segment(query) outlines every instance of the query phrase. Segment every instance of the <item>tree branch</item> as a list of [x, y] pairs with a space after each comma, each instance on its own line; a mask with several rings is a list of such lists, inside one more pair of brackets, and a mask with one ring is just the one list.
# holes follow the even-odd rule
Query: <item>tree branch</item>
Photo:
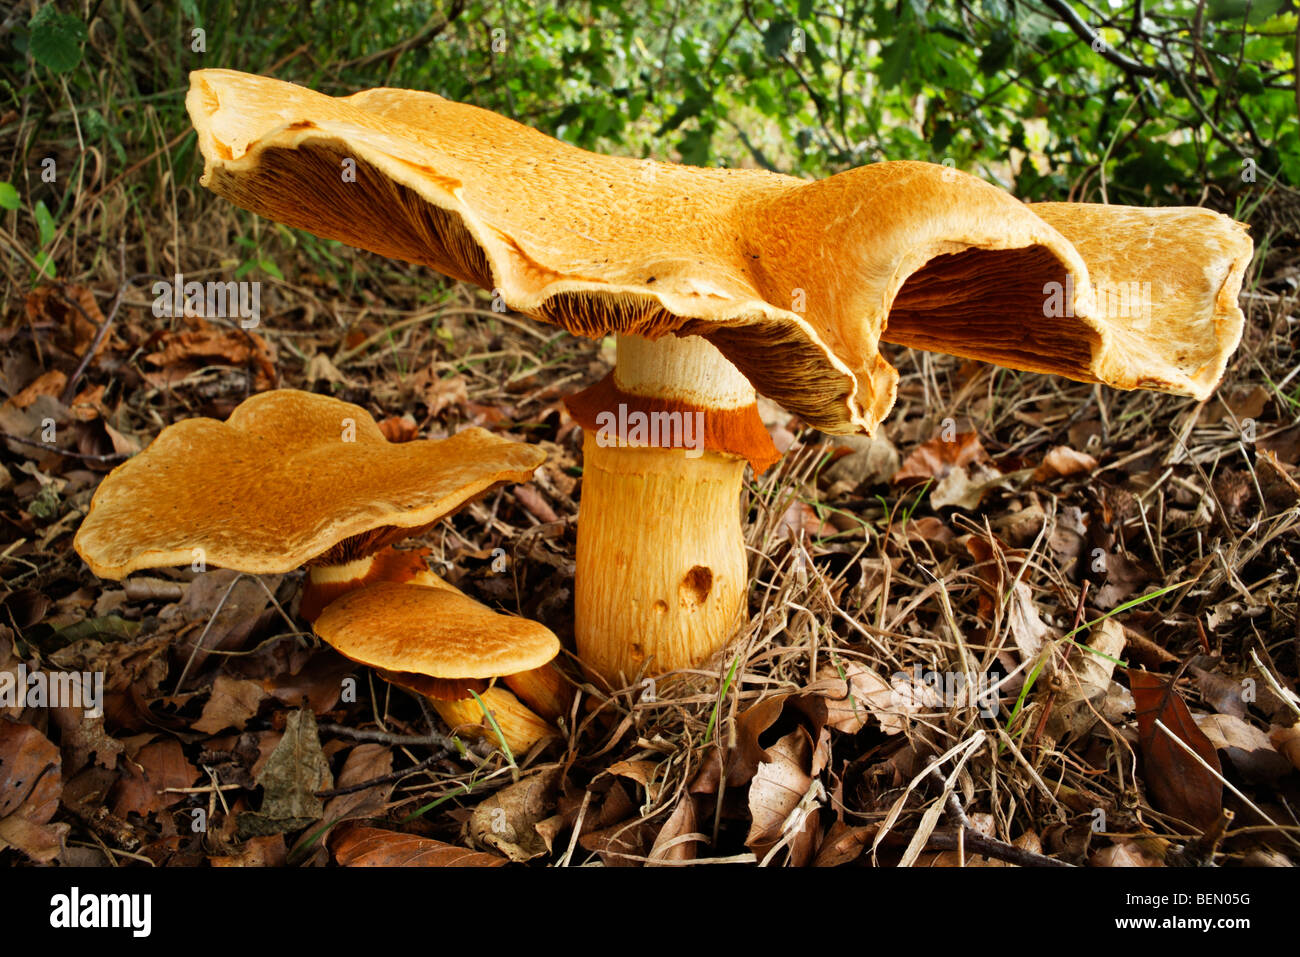
[[1067, 24], [1075, 34], [1108, 61], [1134, 76], [1153, 77], [1160, 77], [1164, 75], [1164, 70], [1131, 59], [1113, 49], [1093, 28], [1089, 26], [1065, 0], [1042, 0], [1045, 6], [1057, 13], [1061, 20]]

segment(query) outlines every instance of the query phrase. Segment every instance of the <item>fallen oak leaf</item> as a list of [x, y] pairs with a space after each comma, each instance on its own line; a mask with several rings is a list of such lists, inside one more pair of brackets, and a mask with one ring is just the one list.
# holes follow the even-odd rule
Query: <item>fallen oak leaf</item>
[[500, 856], [414, 835], [349, 823], [338, 829], [330, 845], [336, 861], [339, 865], [349, 867], [500, 867], [509, 862]]
[[[1223, 801], [1220, 763], [1214, 745], [1196, 725], [1186, 705], [1172, 684], [1149, 672], [1129, 671], [1130, 687], [1134, 697], [1139, 728], [1139, 742], [1144, 758], [1143, 779], [1149, 790], [1154, 804], [1161, 810], [1205, 830], [1220, 818]], [[1172, 732], [1202, 759], [1198, 761], [1169, 737]]]

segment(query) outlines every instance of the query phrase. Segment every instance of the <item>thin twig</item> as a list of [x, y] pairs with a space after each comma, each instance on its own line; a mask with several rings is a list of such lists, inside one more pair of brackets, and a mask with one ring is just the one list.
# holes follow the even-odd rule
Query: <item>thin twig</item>
[[315, 792], [315, 796], [319, 798], [329, 798], [349, 794], [390, 783], [395, 783], [414, 773], [421, 771], [448, 757], [453, 752], [445, 748], [441, 748], [427, 758], [412, 766], [396, 772], [349, 786]]
[[60, 455], [87, 461], [108, 462], [121, 461], [131, 457], [131, 453], [107, 453], [103, 454], [83, 453], [63, 449], [25, 438], [6, 432], [0, 431], [0, 437], [7, 441], [11, 441], [37, 448]]
[[453, 739], [436, 732], [425, 735], [401, 735], [385, 732], [350, 728], [333, 724], [319, 724], [318, 730], [359, 741], [380, 743], [396, 746], [431, 746], [451, 752], [460, 752]]

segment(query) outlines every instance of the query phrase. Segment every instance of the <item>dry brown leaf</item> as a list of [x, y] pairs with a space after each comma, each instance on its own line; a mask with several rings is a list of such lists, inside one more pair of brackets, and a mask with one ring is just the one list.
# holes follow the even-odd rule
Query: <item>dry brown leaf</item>
[[1055, 478], [1091, 473], [1097, 466], [1097, 460], [1089, 454], [1077, 451], [1067, 446], [1056, 446], [1046, 453], [1041, 464], [1033, 472], [1032, 479], [1036, 482], [1043, 482]]
[[[1149, 672], [1129, 671], [1130, 686], [1134, 695], [1139, 726], [1139, 741], [1144, 759], [1143, 778], [1155, 806], [1204, 830], [1214, 824], [1221, 815], [1223, 786], [1219, 776], [1221, 769], [1216, 749], [1203, 732], [1198, 729], [1186, 705], [1169, 682]], [[1197, 760], [1170, 738], [1170, 732], [1188, 745], [1202, 760]], [[1169, 732], [1157, 727], [1157, 719]]]
[[1270, 781], [1290, 773], [1292, 768], [1288, 759], [1278, 752], [1270, 741], [1268, 734], [1236, 716], [1224, 714], [1207, 715], [1199, 714], [1193, 716], [1197, 727], [1206, 735], [1217, 750], [1224, 751], [1233, 765], [1249, 781]]
[[517, 499], [540, 523], [555, 523], [561, 520], [539, 491], [529, 485], [519, 484], [514, 487], [514, 494]]
[[1015, 642], [1022, 661], [1035, 661], [1042, 651], [1044, 642], [1052, 632], [1051, 628], [1042, 621], [1028, 585], [1023, 581], [1018, 581], [1012, 586], [1010, 599], [1007, 606], [1007, 626]]
[[1127, 552], [1122, 551], [1104, 554], [1104, 580], [1091, 599], [1091, 603], [1103, 611], [1109, 611], [1136, 594], [1143, 586], [1155, 580], [1153, 573], [1138, 560]]
[[619, 761], [608, 769], [608, 773], [635, 781], [647, 790], [648, 795], [653, 802], [657, 797], [657, 789], [655, 782], [658, 766], [657, 762], [646, 760]]
[[606, 867], [640, 866], [642, 862], [641, 858], [646, 858], [658, 826], [657, 821], [646, 818], [640, 818], [595, 831], [584, 831], [579, 838], [579, 843], [584, 849], [597, 853]]
[[44, 372], [17, 394], [9, 400], [19, 409], [26, 409], [35, 402], [38, 396], [44, 395], [56, 398], [60, 396], [67, 383], [67, 377], [65, 373], [55, 368]]
[[1113, 618], [1106, 618], [1094, 629], [1088, 645], [1095, 653], [1078, 648], [1073, 652], [1068, 665], [1057, 672], [1057, 678], [1065, 687], [1057, 694], [1046, 732], [1058, 741], [1086, 734], [1095, 724], [1109, 690], [1117, 659], [1121, 657], [1127, 642], [1123, 626]]
[[288, 856], [282, 833], [269, 836], [254, 837], [236, 848], [232, 853], [225, 855], [208, 855], [208, 862], [215, 867], [284, 867]]
[[909, 454], [891, 480], [893, 484], [944, 477], [954, 468], [987, 461], [988, 456], [975, 432], [953, 434], [951, 441], [947, 441], [940, 435], [920, 445]]
[[195, 731], [212, 734], [230, 727], [242, 731], [248, 719], [256, 714], [265, 694], [258, 682], [219, 676], [215, 680], [209, 700], [205, 703], [202, 714], [191, 726]]
[[897, 449], [889, 439], [879, 432], [873, 437], [856, 435], [834, 436], [831, 441], [836, 446], [848, 451], [840, 455], [823, 471], [822, 478], [829, 487], [843, 482], [850, 492], [865, 484], [869, 486], [887, 483], [900, 469], [900, 457]]
[[799, 700], [815, 707], [820, 704], [820, 713], [809, 713], [817, 729], [823, 726], [850, 733], [859, 732], [874, 716], [884, 732], [891, 735], [900, 733], [905, 729], [907, 710], [890, 684], [876, 672], [856, 660], [847, 660], [838, 666], [829, 662], [818, 668], [818, 682]]
[[[81, 356], [93, 340], [104, 317], [91, 289], [80, 284], [60, 285], [42, 285], [30, 293], [25, 302], [26, 320], [33, 326], [48, 324], [55, 328], [54, 341], [59, 348], [71, 354]], [[111, 335], [101, 342], [96, 354], [100, 354], [108, 346]]]
[[648, 856], [651, 860], [646, 866], [663, 866], [655, 862], [689, 860], [696, 858], [696, 844], [703, 840], [703, 835], [697, 833], [697, 816], [694, 797], [687, 793], [682, 795], [669, 818], [657, 835]]
[[878, 828], [874, 825], [854, 826], [848, 825], [841, 821], [835, 821], [821, 843], [814, 863], [815, 867], [834, 867], [850, 863], [860, 857], [868, 843], [875, 837]]
[[508, 863], [505, 858], [423, 837], [349, 823], [339, 829], [330, 843], [336, 862], [342, 866], [360, 867], [373, 866], [402, 867], [498, 867]]
[[1196, 667], [1194, 663], [1189, 669], [1196, 678], [1196, 687], [1200, 689], [1201, 695], [1220, 714], [1231, 714], [1245, 719], [1245, 705], [1242, 682]]
[[379, 429], [390, 443], [404, 443], [416, 439], [418, 435], [418, 426], [415, 420], [409, 413], [401, 417], [395, 416], [390, 416], [377, 423]]
[[793, 541], [810, 541], [814, 539], [835, 534], [837, 530], [834, 526], [820, 518], [814, 508], [804, 502], [794, 500], [783, 514], [780, 521], [780, 529], [783, 536]]
[[57, 747], [31, 726], [0, 719], [0, 850], [14, 846], [36, 862], [49, 862], [60, 854], [69, 825], [48, 823], [58, 809], [62, 788], [61, 756]]
[[499, 851], [512, 861], [527, 861], [547, 853], [546, 843], [535, 827], [537, 823], [549, 816], [556, 806], [556, 790], [562, 774], [562, 768], [553, 767], [531, 775], [493, 794], [476, 806], [468, 824], [470, 838], [478, 845]]
[[1217, 750], [1222, 752], [1245, 780], [1255, 783], [1270, 783], [1291, 773], [1293, 768], [1288, 758], [1273, 746], [1267, 733], [1234, 716], [1221, 714], [1209, 715], [1196, 714], [1194, 718], [1198, 726], [1209, 738]]
[[168, 738], [145, 744], [134, 756], [125, 758], [120, 762], [126, 773], [118, 782], [111, 795], [114, 814], [124, 819], [132, 812], [144, 815], [153, 814], [184, 799], [186, 795], [178, 793], [164, 793], [165, 788], [188, 788], [195, 784], [200, 774], [186, 758], [179, 740]]
[[460, 406], [468, 403], [468, 383], [464, 376], [457, 374], [443, 378], [439, 377], [435, 363], [417, 372], [408, 380], [411, 397], [426, 404], [430, 416], [436, 416], [449, 407]]
[[777, 741], [768, 751], [771, 761], [759, 766], [750, 785], [748, 803], [752, 824], [745, 843], [762, 864], [776, 850], [771, 862], [779, 861], [778, 847], [788, 848], [789, 866], [804, 866], [812, 860], [818, 833], [820, 786], [808, 772], [811, 758], [812, 743], [805, 729], [799, 728]]
[[160, 387], [174, 384], [203, 366], [218, 364], [237, 366], [252, 365], [256, 371], [255, 388], [259, 391], [272, 388], [276, 381], [274, 354], [266, 340], [256, 333], [246, 330], [230, 330], [214, 327], [202, 319], [193, 317], [186, 320], [192, 329], [180, 332], [162, 331], [149, 344], [156, 350], [145, 357], [146, 362], [162, 371], [145, 377], [153, 384]]
[[1164, 866], [1163, 860], [1140, 843], [1132, 841], [1121, 841], [1096, 851], [1089, 857], [1089, 863], [1095, 867], [1157, 867]]
[[[389, 747], [376, 743], [363, 743], [355, 746], [348, 753], [335, 785], [336, 789], [346, 788], [384, 777], [393, 772], [393, 753]], [[324, 807], [323, 819], [333, 823], [353, 818], [379, 815], [383, 810], [395, 784], [389, 783], [329, 798]]]
[[300, 709], [287, 714], [284, 732], [255, 781], [264, 790], [260, 811], [241, 814], [239, 822], [240, 831], [245, 834], [263, 836], [295, 830], [323, 817], [323, 804], [315, 792], [332, 788], [332, 774], [321, 747], [314, 713], [309, 709]]
[[1291, 726], [1271, 725], [1269, 732], [1269, 740], [1278, 751], [1290, 760], [1295, 768], [1300, 769], [1300, 725]]
[[736, 717], [736, 743], [728, 756], [726, 767], [726, 779], [728, 787], [739, 787], [749, 782], [760, 764], [768, 760], [768, 752], [759, 745], [759, 738], [778, 718], [788, 695], [780, 694], [762, 699]]

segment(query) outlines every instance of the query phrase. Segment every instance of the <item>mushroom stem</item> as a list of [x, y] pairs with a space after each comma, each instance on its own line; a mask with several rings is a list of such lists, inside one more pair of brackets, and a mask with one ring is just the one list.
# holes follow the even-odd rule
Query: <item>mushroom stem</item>
[[626, 683], [644, 669], [651, 674], [698, 666], [729, 642], [746, 598], [747, 568], [738, 501], [746, 460], [741, 454], [711, 450], [725, 445], [730, 423], [756, 421], [754, 389], [739, 371], [703, 338], [667, 336], [657, 341], [621, 336], [612, 392], [624, 407], [600, 409], [584, 437], [584, 472], [575, 581], [575, 635], [583, 664], [614, 685]]
[[[526, 707], [506, 689], [492, 686], [480, 695], [480, 699], [491, 713], [510, 751], [517, 757], [522, 757], [541, 739], [557, 735], [557, 730]], [[429, 700], [431, 705], [454, 734], [496, 741], [497, 737], [483, 709], [472, 696], [456, 701]]]
[[347, 563], [335, 565], [314, 565], [309, 568], [299, 605], [299, 614], [306, 620], [313, 623], [330, 603], [348, 592], [382, 581], [428, 586], [459, 591], [428, 569], [425, 558], [433, 553], [427, 548], [403, 550], [388, 546], [379, 551]]

